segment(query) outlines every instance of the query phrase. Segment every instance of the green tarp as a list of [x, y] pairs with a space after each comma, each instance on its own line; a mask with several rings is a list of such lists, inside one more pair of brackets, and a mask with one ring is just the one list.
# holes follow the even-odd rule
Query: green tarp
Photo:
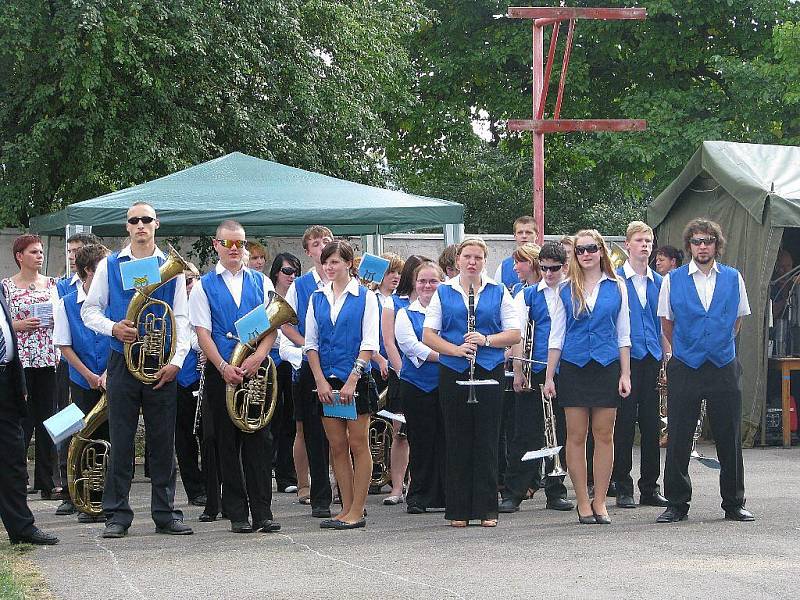
[[357, 235], [382, 234], [463, 223], [463, 206], [457, 203], [359, 184], [271, 162], [236, 152], [158, 179], [92, 199], [73, 204], [56, 213], [30, 219], [30, 230], [46, 235], [63, 235], [67, 224], [90, 225], [98, 235], [123, 235], [126, 211], [134, 201], [146, 201], [155, 207], [161, 223], [159, 235], [213, 235], [217, 224], [226, 219], [235, 219], [245, 226], [249, 235], [300, 235], [309, 224], [322, 223], [332, 227], [336, 235]]
[[743, 434], [746, 442], [750, 443], [760, 422], [766, 394], [769, 283], [785, 227], [800, 227], [800, 147], [709, 141], [702, 144], [681, 173], [653, 202], [647, 212], [648, 223], [655, 228], [658, 245], [668, 244], [683, 249], [682, 233], [687, 221], [697, 217], [708, 217], [721, 225], [727, 244], [721, 261], [738, 269], [745, 281], [752, 314], [744, 319], [737, 345], [737, 353], [742, 366], [743, 414]]

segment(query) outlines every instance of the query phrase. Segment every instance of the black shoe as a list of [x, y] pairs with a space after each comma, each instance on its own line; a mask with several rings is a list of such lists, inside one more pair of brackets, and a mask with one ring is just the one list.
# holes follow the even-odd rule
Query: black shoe
[[192, 535], [193, 532], [192, 528], [185, 524], [183, 521], [175, 519], [165, 526], [156, 526], [156, 533], [171, 535]]
[[212, 515], [205, 512], [203, 512], [199, 517], [199, 521], [202, 522], [213, 522], [217, 519], [217, 515]]
[[42, 500], [52, 500], [60, 498], [60, 492], [56, 492], [55, 490], [43, 490], [39, 493]]
[[615, 482], [611, 482], [609, 485], [606, 496], [609, 497], [616, 497], [618, 494], [617, 487]]
[[636, 508], [636, 503], [632, 495], [625, 494], [621, 494], [616, 497], [616, 505], [621, 508]]
[[338, 530], [342, 530], [362, 528], [366, 526], [366, 519], [362, 519], [354, 523], [349, 523], [342, 521], [337, 520], [333, 525], [333, 529]]
[[104, 538], [121, 538], [127, 536], [127, 528], [121, 524], [108, 522], [106, 525], [104, 530], [101, 535]]
[[33, 487], [28, 487], [26, 490], [26, 494], [29, 495], [31, 495], [39, 493], [41, 491], [37, 488]]
[[79, 523], [95, 523], [104, 522], [106, 518], [102, 515], [90, 515], [82, 512], [78, 514], [77, 519]]
[[408, 505], [406, 511], [409, 514], [422, 514], [426, 512], [426, 508], [414, 505]]
[[730, 520], [742, 522], [750, 522], [755, 520], [754, 515], [742, 507], [731, 509], [725, 511], [725, 519]]
[[13, 545], [23, 543], [39, 545], [54, 545], [58, 543], [59, 539], [53, 535], [34, 527], [31, 533], [26, 535], [14, 536], [9, 536], [10, 542]]
[[674, 507], [670, 506], [656, 519], [656, 523], [670, 523], [682, 521], [688, 519], [688, 511], [682, 511]]
[[546, 503], [546, 508], [548, 509], [560, 511], [571, 511], [574, 507], [573, 503], [565, 498], [558, 497], [556, 498], [548, 499]]
[[640, 505], [652, 506], [665, 507], [670, 506], [668, 501], [660, 492], [656, 492], [652, 494], [640, 496]]
[[278, 523], [269, 519], [266, 519], [253, 528], [258, 532], [267, 533], [276, 532], [281, 530], [281, 525]]
[[331, 518], [331, 512], [329, 508], [318, 508], [312, 507], [312, 517], [316, 518], [329, 519]]
[[596, 524], [595, 516], [594, 514], [586, 516], [581, 515], [578, 508], [576, 506], [576, 511], [578, 515], [578, 519], [580, 524]]
[[55, 515], [71, 515], [75, 513], [77, 509], [71, 500], [64, 500], [55, 511]]
[[320, 528], [325, 529], [333, 529], [335, 525], [335, 524], [339, 522], [338, 519], [326, 519], [320, 522]]
[[207, 495], [200, 495], [189, 499], [189, 504], [193, 506], [204, 507], [207, 502]]
[[513, 513], [519, 511], [520, 509], [519, 503], [514, 502], [513, 500], [509, 498], [501, 501], [498, 506], [498, 513]]
[[599, 524], [609, 525], [612, 522], [610, 517], [606, 513], [605, 515], [596, 513], [593, 507], [593, 515], [596, 523]]
[[239, 522], [231, 521], [231, 531], [234, 533], [252, 533], [253, 529], [248, 521]]

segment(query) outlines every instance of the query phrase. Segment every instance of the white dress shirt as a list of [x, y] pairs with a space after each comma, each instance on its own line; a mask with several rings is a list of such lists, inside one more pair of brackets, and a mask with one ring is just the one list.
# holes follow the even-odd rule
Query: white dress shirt
[[[192, 326], [201, 327], [211, 332], [212, 327], [212, 321], [210, 305], [202, 284], [202, 277], [195, 282], [189, 297], [189, 315]], [[235, 275], [218, 262], [215, 268], [215, 273], [221, 276], [237, 307], [240, 306], [245, 271], [250, 272], [250, 268], [242, 266]], [[267, 301], [269, 291], [273, 291], [274, 287], [270, 279], [262, 273], [256, 273], [262, 276], [264, 291], [262, 302]]]
[[[91, 286], [81, 309], [81, 317], [88, 328], [103, 335], [113, 337], [112, 330], [115, 322], [105, 316], [105, 311], [108, 305], [109, 297], [107, 258], [102, 258], [98, 264]], [[182, 273], [177, 276], [172, 306], [173, 313], [175, 318], [176, 330], [173, 334], [175, 341], [175, 352], [170, 364], [174, 365], [180, 368], [190, 348], [190, 328], [185, 277]], [[119, 252], [119, 257], [132, 257], [130, 243], [124, 249]], [[156, 247], [152, 255], [163, 259], [165, 257], [160, 248]]]
[[[502, 331], [513, 330], [520, 330], [520, 322], [517, 311], [510, 293], [505, 286], [487, 277], [483, 277], [479, 289], [475, 290], [475, 303], [476, 309], [479, 304], [480, 295], [487, 284], [496, 284], [502, 289], [502, 297], [500, 309], [501, 317], [501, 327]], [[437, 290], [427, 308], [425, 320], [423, 326], [437, 332], [441, 331], [442, 321], [442, 310], [441, 301]], [[450, 286], [461, 294], [466, 307], [468, 308], [468, 293], [462, 288], [460, 275], [440, 284], [440, 286]]]
[[[362, 339], [359, 350], [379, 351], [378, 317], [379, 311], [377, 298], [374, 293], [367, 291], [364, 313], [362, 320]], [[324, 294], [330, 305], [330, 315], [332, 323], [335, 324], [349, 294], [357, 297], [363, 291], [357, 278], [351, 278], [344, 291], [338, 298], [334, 298], [333, 283], [330, 282], [313, 294]], [[307, 310], [306, 321], [304, 353], [313, 350], [319, 351], [319, 332], [314, 309], [314, 303], [310, 299]]]
[[422, 313], [424, 316], [427, 312], [427, 308], [422, 305], [419, 300], [415, 300], [406, 310], [402, 310], [397, 313], [395, 323], [395, 338], [399, 346], [402, 353], [418, 368], [426, 361], [432, 350], [419, 339], [417, 337], [410, 319], [407, 314], [407, 310]]
[[[54, 321], [53, 342], [55, 346], [72, 346], [71, 332], [67, 315], [63, 299], [59, 299], [55, 306], [54, 313]], [[77, 302], [80, 306], [84, 302], [87, 296], [82, 284], [79, 284], [77, 288]]]
[[[296, 312], [298, 308], [297, 305], [296, 279], [291, 284], [286, 293], [285, 299]], [[314, 278], [318, 289], [323, 288], [327, 282], [322, 279], [316, 269], [315, 267], [310, 270]], [[298, 315], [298, 319], [302, 319], [306, 315]]]
[[[708, 275], [704, 275], [692, 258], [688, 266], [688, 273], [693, 279], [696, 290], [704, 309], [708, 311], [712, 300], [715, 288], [717, 275], [719, 268], [715, 260]], [[657, 315], [671, 321], [674, 320], [670, 299], [670, 278], [668, 273], [663, 279], [659, 297]], [[737, 318], [751, 314], [749, 303], [745, 286], [742, 276], [738, 272], [739, 290], [739, 301], [737, 313]]]
[[626, 279], [631, 279], [642, 309], [646, 306], [647, 302], [646, 291], [647, 293], [647, 280], [655, 282], [650, 266], [646, 267], [646, 275], [639, 275], [633, 268], [629, 261], [626, 260], [623, 266], [624, 275]]
[[[563, 280], [554, 287], [549, 287], [543, 278], [536, 286], [537, 291], [543, 292], [551, 320], [551, 324], [548, 344], [548, 348], [560, 348], [560, 345], [553, 345], [559, 338], [563, 340], [563, 331], [560, 333], [556, 332], [556, 336], [554, 339], [554, 314], [560, 313], [559, 323], [564, 323], [563, 305], [560, 300], [559, 293], [564, 283]], [[514, 303], [517, 310], [522, 327], [521, 336], [521, 342], [524, 346], [527, 334], [527, 324], [530, 306], [526, 303], [524, 294], [521, 290], [514, 298]]]
[[0, 361], [2, 364], [6, 364], [14, 359], [13, 332], [12, 328], [6, 317], [5, 312], [0, 307], [0, 334], [2, 334], [5, 344], [5, 352], [4, 356], [0, 357]]
[[[621, 304], [616, 321], [616, 328], [618, 347], [631, 346], [630, 331], [630, 315], [628, 301], [627, 286], [619, 279], [617, 285], [621, 295]], [[549, 348], [562, 349], [566, 331], [566, 309], [571, 311], [572, 307], [565, 307], [560, 295], [558, 306], [551, 314], [551, 332], [549, 340]], [[592, 291], [586, 298], [587, 308], [590, 312], [594, 309], [602, 282], [611, 278], [604, 272]], [[569, 285], [569, 281], [565, 281], [563, 285]]]
[[[281, 335], [276, 342], [278, 346], [281, 358], [290, 362], [297, 371], [302, 363], [302, 357], [303, 351], [302, 347], [295, 345], [288, 337]], [[298, 311], [296, 285], [296, 279], [290, 285], [284, 298], [289, 305], [297, 312]], [[310, 270], [314, 278], [318, 289], [323, 288], [326, 283], [320, 276], [316, 269], [312, 267]], [[304, 314], [297, 314], [298, 320], [301, 321], [307, 316]], [[300, 361], [296, 360], [299, 355]]]
[[279, 331], [275, 344], [278, 348], [280, 358], [285, 361], [291, 364], [294, 370], [300, 370], [302, 363], [302, 348], [295, 345]]

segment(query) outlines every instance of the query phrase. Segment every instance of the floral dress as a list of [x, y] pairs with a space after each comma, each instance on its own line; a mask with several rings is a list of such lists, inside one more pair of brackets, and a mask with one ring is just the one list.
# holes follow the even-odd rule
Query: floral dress
[[[55, 367], [59, 361], [58, 353], [53, 343], [53, 327], [52, 323], [47, 327], [42, 327], [26, 332], [16, 332], [20, 357], [23, 367], [27, 368], [46, 367]], [[1, 281], [10, 312], [13, 320], [20, 320], [32, 317], [32, 304], [48, 302], [55, 303], [58, 299], [55, 279], [49, 277], [47, 289], [37, 289], [33, 290], [18, 287], [11, 278], [6, 278]]]

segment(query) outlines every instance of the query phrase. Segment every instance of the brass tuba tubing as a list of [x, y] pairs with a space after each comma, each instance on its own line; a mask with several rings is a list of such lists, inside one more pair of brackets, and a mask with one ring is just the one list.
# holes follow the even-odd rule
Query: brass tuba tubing
[[67, 480], [70, 497], [73, 503], [79, 511], [92, 516], [100, 516], [102, 512], [102, 497], [110, 449], [110, 444], [104, 440], [92, 439], [93, 434], [108, 420], [108, 404], [104, 393], [95, 406], [86, 416], [84, 428], [73, 436], [68, 447], [67, 462]]

